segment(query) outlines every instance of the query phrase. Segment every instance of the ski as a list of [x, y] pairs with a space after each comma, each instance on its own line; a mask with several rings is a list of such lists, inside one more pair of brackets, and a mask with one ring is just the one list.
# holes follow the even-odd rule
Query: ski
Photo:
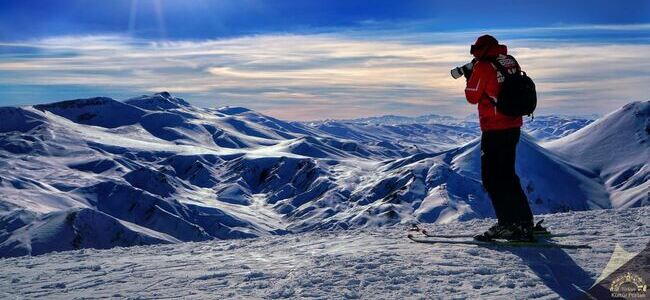
[[[418, 231], [427, 237], [442, 238], [472, 238], [477, 234], [434, 234], [429, 232], [424, 229], [421, 229]], [[547, 238], [562, 237], [566, 237], [574, 235], [578, 235], [577, 234], [567, 233], [534, 233], [535, 236], [539, 238]]]
[[550, 242], [538, 242], [516, 241], [504, 241], [500, 240], [488, 241], [464, 240], [441, 239], [421, 238], [414, 237], [414, 236], [410, 234], [406, 237], [415, 242], [433, 244], [459, 244], [483, 246], [494, 246], [517, 247], [526, 247], [549, 248], [576, 249], [590, 249], [591, 247], [585, 244], [579, 245], [573, 245]]
[[[420, 228], [416, 225], [413, 225], [409, 231], [413, 232], [417, 232], [421, 233], [427, 237], [444, 238], [473, 238], [476, 234], [434, 234], [429, 232], [425, 229]], [[552, 233], [545, 230], [543, 231], [534, 231], [534, 237], [539, 238], [545, 239], [559, 237], [566, 237], [576, 235], [584, 235], [584, 233]], [[544, 219], [542, 219], [536, 223], [535, 228], [539, 228], [544, 221]]]

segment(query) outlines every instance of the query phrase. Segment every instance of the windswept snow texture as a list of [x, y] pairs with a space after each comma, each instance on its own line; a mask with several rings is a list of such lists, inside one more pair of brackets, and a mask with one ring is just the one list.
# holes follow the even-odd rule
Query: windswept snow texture
[[[476, 123], [449, 117], [432, 116], [415, 119], [423, 123], [409, 123], [397, 117], [362, 121], [285, 122], [242, 107], [200, 108], [164, 92], [120, 101], [103, 97], [73, 100], [29, 107], [0, 107], [0, 257], [43, 254], [52, 251], [254, 237], [298, 232], [419, 223], [446, 223], [494, 216], [491, 205], [481, 186], [479, 132]], [[647, 153], [647, 103], [636, 102], [574, 134], [565, 135], [585, 123], [565, 118], [536, 118], [528, 134], [522, 135], [517, 168], [534, 212], [541, 213], [647, 205], [648, 176]], [[535, 128], [544, 132], [543, 140], [567, 135], [547, 148], [538, 145]], [[607, 166], [597, 163], [608, 153], [623, 153], [621, 157], [607, 159]], [[610, 131], [588, 128], [609, 128], [622, 136], [613, 139]], [[580, 150], [587, 145], [600, 150], [592, 152]], [[558, 130], [540, 130], [553, 127]]]
[[[530, 248], [482, 247], [468, 245], [418, 244], [406, 239], [407, 226], [398, 226], [368, 230], [326, 231], [243, 240], [211, 241], [173, 245], [160, 245], [104, 250], [85, 249], [28, 257], [0, 259], [0, 298], [45, 298], [49, 299], [110, 298], [148, 299], [155, 298], [210, 299], [525, 299], [575, 299], [591, 287], [606, 269], [620, 267], [607, 264], [611, 261], [618, 261], [628, 253], [634, 256], [650, 245], [650, 207], [619, 210], [600, 210], [540, 216], [554, 232], [575, 233], [571, 237], [556, 238], [557, 242], [569, 244], [587, 243], [594, 248], [573, 250]], [[429, 232], [468, 234], [487, 228], [494, 220], [476, 220], [472, 221], [425, 225]]]

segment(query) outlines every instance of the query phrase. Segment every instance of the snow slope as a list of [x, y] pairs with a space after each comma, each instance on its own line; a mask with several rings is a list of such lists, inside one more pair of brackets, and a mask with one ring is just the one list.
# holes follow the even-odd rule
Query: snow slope
[[[199, 108], [164, 92], [121, 101], [105, 98], [80, 99], [35, 106], [0, 108], [0, 141], [0, 225], [0, 257], [41, 254], [51, 251], [140, 245], [254, 237], [324, 229], [341, 229], [415, 223], [446, 223], [494, 216], [480, 181], [480, 166], [477, 133], [466, 123], [452, 124], [449, 118], [436, 118], [447, 124], [379, 124], [348, 122], [289, 123], [241, 107]], [[603, 179], [601, 171], [574, 158], [541, 147], [528, 135], [523, 134], [517, 167], [535, 214], [625, 206], [647, 186], [647, 176], [626, 182], [625, 189], [613, 189]], [[638, 119], [632, 110], [623, 110], [621, 118]], [[563, 143], [572, 144], [570, 134]], [[637, 200], [635, 206], [648, 204]], [[627, 130], [626, 124], [617, 129]]]
[[[577, 235], [556, 240], [565, 243], [587, 243], [592, 249], [567, 250], [530, 248], [497, 248], [462, 245], [444, 245], [416, 244], [405, 238], [407, 227], [401, 226], [368, 230], [324, 231], [242, 240], [215, 241], [99, 250], [87, 249], [47, 254], [41, 256], [0, 259], [0, 298], [44, 298], [51, 299], [102, 298], [265, 299], [289, 298], [324, 299], [480, 299], [575, 298], [591, 287], [602, 274], [615, 270], [624, 262], [647, 247], [650, 240], [650, 207], [617, 210], [599, 210], [556, 214], [543, 216], [554, 232], [571, 232]], [[493, 220], [474, 220], [449, 224], [425, 226], [432, 232], [473, 233], [490, 225]]]
[[547, 143], [545, 146], [572, 161], [592, 170], [600, 176], [610, 194], [615, 207], [626, 207], [650, 205], [650, 101], [631, 103], [580, 130], [574, 134], [558, 140]]

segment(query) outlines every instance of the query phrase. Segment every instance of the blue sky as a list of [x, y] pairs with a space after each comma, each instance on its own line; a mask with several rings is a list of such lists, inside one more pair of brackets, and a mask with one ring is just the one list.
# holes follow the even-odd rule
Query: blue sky
[[298, 1], [276, 0], [272, 1], [144, 0], [93, 1], [89, 0], [49, 1], [0, 1], [0, 105], [20, 105], [102, 95], [120, 99], [165, 90], [201, 106], [239, 105], [249, 107], [281, 118], [297, 120], [357, 117], [382, 114], [419, 115], [429, 113], [466, 115], [476, 109], [463, 102], [463, 81], [449, 78], [449, 69], [470, 59], [467, 46], [480, 34], [491, 33], [505, 44], [539, 85], [541, 113], [582, 114], [605, 113], [630, 101], [650, 99], [650, 64], [646, 61], [650, 48], [650, 1]]

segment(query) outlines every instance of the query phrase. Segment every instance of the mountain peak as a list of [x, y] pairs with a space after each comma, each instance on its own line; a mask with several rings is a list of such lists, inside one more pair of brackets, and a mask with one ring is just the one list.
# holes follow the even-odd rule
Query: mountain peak
[[251, 111], [250, 109], [244, 107], [234, 106], [225, 106], [218, 109], [219, 112], [229, 115], [235, 115]]
[[126, 103], [143, 109], [150, 110], [155, 110], [157, 111], [190, 107], [192, 106], [189, 103], [180, 98], [174, 97], [168, 92], [164, 91], [150, 95], [143, 95], [139, 97], [129, 99], [124, 102]]
[[646, 179], [650, 177], [650, 171], [647, 167], [648, 159], [650, 152], [648, 145], [650, 141], [650, 101], [639, 101], [630, 103], [568, 136], [545, 144], [546, 147], [560, 154], [568, 160], [598, 172], [601, 179], [610, 193], [616, 207], [641, 206], [648, 202], [647, 190], [650, 186], [650, 182]]

